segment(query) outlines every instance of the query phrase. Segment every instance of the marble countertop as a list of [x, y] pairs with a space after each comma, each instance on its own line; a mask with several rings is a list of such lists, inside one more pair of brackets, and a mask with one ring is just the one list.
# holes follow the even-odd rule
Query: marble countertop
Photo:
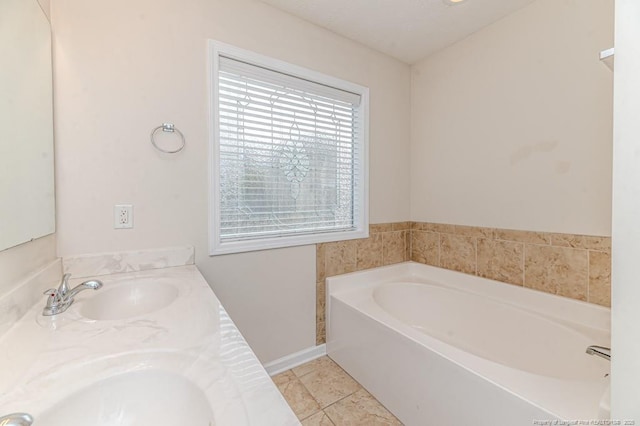
[[[0, 338], [0, 414], [16, 411], [29, 412], [37, 421], [39, 415], [60, 401], [94, 382], [123, 373], [159, 369], [185, 377], [203, 391], [211, 406], [214, 418], [209, 423], [219, 425], [299, 425], [298, 421], [209, 286], [194, 265], [100, 276], [104, 286], [102, 290], [81, 292], [67, 311], [54, 317], [41, 316], [45, 296], [5, 333]], [[172, 303], [156, 311], [128, 319], [91, 320], [81, 314], [84, 305], [101, 292], [135, 283], [166, 283], [178, 289], [178, 295]], [[82, 280], [77, 279], [71, 282], [72, 287]]]

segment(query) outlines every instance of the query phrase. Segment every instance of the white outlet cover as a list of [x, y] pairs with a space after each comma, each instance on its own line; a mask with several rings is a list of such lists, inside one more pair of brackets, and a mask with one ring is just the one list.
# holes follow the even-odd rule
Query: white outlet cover
[[129, 204], [114, 205], [114, 229], [126, 229], [133, 228], [133, 205]]

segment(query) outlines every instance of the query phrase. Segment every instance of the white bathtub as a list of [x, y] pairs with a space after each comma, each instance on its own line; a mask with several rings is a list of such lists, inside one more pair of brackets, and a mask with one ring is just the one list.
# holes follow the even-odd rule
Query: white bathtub
[[330, 356], [407, 425], [503, 425], [507, 426], [534, 425], [536, 420], [589, 420], [606, 417], [609, 361], [584, 353], [588, 345], [610, 346], [610, 310], [594, 305], [434, 267], [409, 262], [327, 279], [327, 351]]

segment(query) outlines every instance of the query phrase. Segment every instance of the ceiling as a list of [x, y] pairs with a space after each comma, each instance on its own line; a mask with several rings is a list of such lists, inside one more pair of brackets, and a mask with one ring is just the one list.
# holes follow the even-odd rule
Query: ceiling
[[412, 64], [517, 10], [533, 2], [535, 0], [467, 0], [457, 4], [450, 4], [442, 0], [260, 0], [266, 3], [403, 61]]

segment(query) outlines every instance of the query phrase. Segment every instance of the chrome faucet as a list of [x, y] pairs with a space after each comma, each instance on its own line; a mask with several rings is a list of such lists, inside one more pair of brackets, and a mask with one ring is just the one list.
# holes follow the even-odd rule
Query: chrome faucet
[[[48, 289], [43, 294], [48, 295], [46, 305], [43, 311], [43, 316], [52, 316], [64, 312], [72, 304], [74, 300], [73, 298], [81, 291], [89, 289], [98, 290], [103, 286], [102, 282], [95, 280], [89, 280], [82, 283], [70, 290], [68, 283], [71, 274], [65, 273], [62, 278], [58, 289]], [[3, 426], [1, 422], [0, 426]]]
[[0, 416], [0, 426], [28, 426], [32, 425], [33, 419], [29, 414], [23, 413], [15, 413], [3, 416]]
[[592, 355], [598, 356], [607, 360], [610, 360], [611, 354], [611, 349], [606, 347], [594, 345], [587, 347], [586, 352], [587, 354]]

